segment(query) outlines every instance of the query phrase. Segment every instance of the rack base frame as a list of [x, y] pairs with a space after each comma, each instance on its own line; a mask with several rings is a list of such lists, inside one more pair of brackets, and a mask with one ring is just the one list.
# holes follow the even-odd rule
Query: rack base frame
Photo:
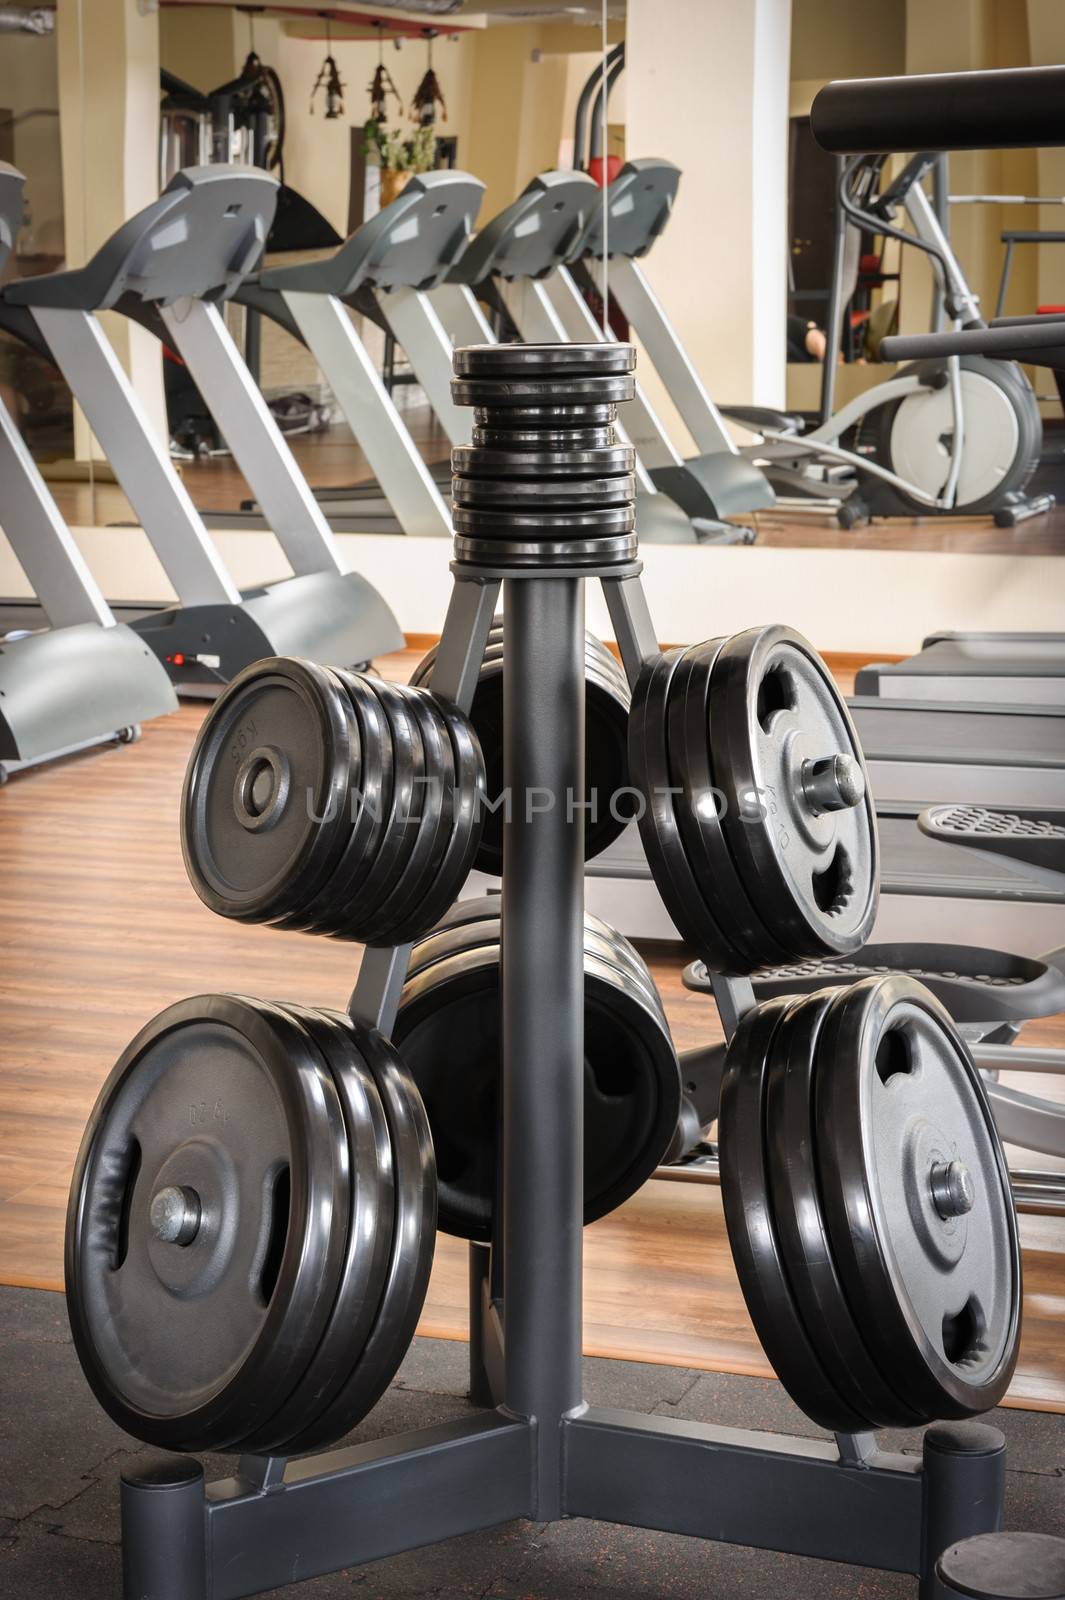
[[[201, 1463], [174, 1457], [130, 1470], [121, 1482], [124, 1600], [233, 1600], [524, 1518], [545, 1522], [580, 1517], [909, 1574], [917, 1578], [919, 1600], [949, 1600], [933, 1571], [940, 1553], [960, 1539], [1000, 1528], [1005, 1482], [1005, 1441], [996, 1428], [970, 1423], [929, 1428], [921, 1457], [881, 1453], [872, 1434], [817, 1441], [589, 1407], [581, 1399], [582, 1091], [583, 1015], [583, 819], [558, 806], [504, 825], [502, 1228], [492, 1246], [470, 1245], [470, 1416], [392, 1438], [296, 1460], [242, 1457], [234, 1477], [206, 1484]], [[584, 790], [584, 584], [601, 581], [630, 685], [658, 645], [635, 563], [624, 569], [509, 572], [453, 567], [456, 579], [434, 669], [433, 688], [468, 711], [502, 583], [507, 621], [504, 648], [504, 781], [515, 792]], [[391, 1033], [410, 951], [399, 947], [366, 951], [349, 1005], [352, 1015]], [[749, 981], [722, 977], [714, 985], [727, 1035], [754, 997]]]

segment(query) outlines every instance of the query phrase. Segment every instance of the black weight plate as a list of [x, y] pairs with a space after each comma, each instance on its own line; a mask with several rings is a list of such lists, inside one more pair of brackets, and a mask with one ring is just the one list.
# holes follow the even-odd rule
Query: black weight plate
[[454, 378], [451, 384], [452, 400], [457, 405], [489, 410], [494, 418], [512, 409], [525, 411], [545, 407], [555, 408], [558, 403], [591, 408], [613, 405], [630, 400], [635, 396], [635, 380], [630, 372], [613, 375], [566, 376], [562, 378]]
[[671, 681], [684, 650], [670, 649], [645, 665], [634, 689], [629, 717], [628, 750], [631, 781], [645, 801], [637, 822], [653, 878], [670, 915], [683, 939], [694, 945], [716, 971], [736, 971], [743, 959], [727, 940], [694, 879], [681, 837], [674, 808], [667, 745], [667, 707]]
[[674, 806], [692, 872], [702, 896], [714, 910], [717, 920], [728, 927], [731, 945], [746, 958], [740, 971], [746, 972], [786, 959], [786, 952], [770, 935], [748, 896], [725, 843], [719, 811], [724, 799], [714, 780], [712, 764], [713, 731], [709, 722], [709, 686], [713, 665], [723, 641], [718, 639], [688, 648], [678, 664], [669, 690], [667, 735], [671, 776], [679, 792], [674, 798]]
[[349, 697], [359, 728], [362, 754], [360, 792], [352, 799], [353, 825], [345, 851], [326, 884], [306, 910], [303, 926], [309, 931], [329, 933], [339, 936], [358, 937], [359, 917], [366, 914], [360, 898], [362, 884], [373, 866], [391, 814], [395, 760], [391, 727], [383, 707], [366, 677], [340, 669], [331, 669]]
[[[627, 728], [629, 697], [627, 684], [604, 647], [591, 635], [586, 636], [585, 772], [589, 776], [584, 798], [588, 801], [593, 783], [598, 797], [597, 816], [585, 811], [585, 860], [591, 860], [623, 832], [636, 800], [628, 794]], [[505, 807], [490, 810], [504, 793], [503, 757], [502, 628], [494, 626], [482, 665], [469, 717], [483, 752], [487, 806], [481, 803], [481, 837], [474, 865], [481, 871], [498, 876], [502, 868], [502, 838]], [[416, 685], [429, 682], [436, 657], [434, 647], [417, 665], [410, 680]], [[615, 795], [614, 814], [610, 802]]]
[[583, 429], [612, 427], [617, 421], [617, 404], [608, 402], [600, 404], [556, 404], [550, 403], [508, 407], [505, 411], [489, 406], [478, 406], [474, 412], [474, 433], [483, 426], [514, 433]]
[[[635, 449], [631, 446], [616, 442], [610, 429], [558, 430], [527, 431], [520, 444], [514, 442], [515, 430], [477, 429], [473, 444], [456, 446], [451, 453], [452, 472], [462, 476], [506, 476], [517, 479], [565, 476], [581, 477], [633, 472], [635, 468]], [[499, 439], [482, 440], [477, 435], [499, 433]]]
[[[363, 736], [354, 708], [344, 686], [333, 668], [321, 668], [334, 685], [343, 714], [348, 724], [350, 744], [352, 754], [347, 791], [344, 797], [342, 815], [337, 818], [340, 840], [335, 859], [325, 879], [312, 880], [292, 893], [292, 910], [271, 919], [271, 927], [307, 931], [313, 926], [316, 904], [320, 894], [327, 894], [340, 864], [355, 842], [353, 837], [359, 824], [359, 805], [364, 786], [362, 766]], [[312, 808], [311, 797], [307, 796], [304, 803]]]
[[[617, 660], [604, 644], [591, 633], [585, 633], [585, 664], [587, 673], [598, 673], [610, 692], [620, 689], [626, 711], [630, 700], [626, 676]], [[481, 664], [501, 662], [503, 655], [503, 629], [501, 620], [490, 628]], [[431, 675], [437, 656], [437, 646], [433, 645], [412, 672], [410, 683], [424, 687], [429, 686]]]
[[509, 413], [504, 419], [496, 417], [494, 425], [476, 424], [472, 431], [472, 447], [478, 449], [503, 449], [521, 452], [545, 450], [594, 450], [614, 447], [617, 442], [614, 427], [608, 422], [598, 425], [559, 427], [549, 425], [524, 427], [514, 425], [514, 417]]
[[392, 783], [385, 823], [373, 862], [363, 876], [353, 899], [347, 906], [346, 936], [363, 938], [366, 930], [377, 919], [386, 900], [402, 877], [417, 836], [425, 794], [425, 754], [419, 727], [406, 700], [396, 686], [365, 677], [364, 683], [379, 701], [385, 713], [391, 735]]
[[[229, 1449], [262, 1422], [299, 1380], [327, 1322], [339, 1279], [350, 1208], [343, 1117], [332, 1076], [290, 1019], [262, 1002], [211, 994], [179, 1002], [144, 1027], [119, 1060], [97, 1100], [75, 1166], [67, 1218], [65, 1265], [68, 1309], [75, 1346], [90, 1384], [105, 1410], [128, 1433], [162, 1449]], [[183, 1240], [158, 1236], [150, 1211], [163, 1192], [185, 1198], [191, 1235]]]
[[[892, 1387], [930, 1418], [958, 1419], [988, 1411], [1003, 1398], [1017, 1360], [1021, 1306], [1020, 1251], [1008, 1170], [980, 1076], [946, 1012], [921, 984], [900, 975], [866, 978], [839, 992], [824, 1023], [817, 1053], [815, 1100], [817, 1161], [831, 1245], [853, 1309], [871, 1351]], [[970, 1211], [946, 1202], [940, 1185], [954, 1175], [969, 1191]]]
[[830, 989], [806, 997], [779, 1025], [769, 1060], [766, 1091], [767, 1169], [774, 1222], [793, 1297], [824, 1367], [848, 1405], [875, 1427], [915, 1428], [932, 1419], [916, 1411], [890, 1388], [873, 1359], [851, 1312], [828, 1239], [819, 1191], [814, 1143], [813, 1104], [816, 1052], [822, 1024], [836, 991]]
[[472, 345], [455, 349], [454, 370], [458, 377], [494, 379], [498, 381], [532, 375], [541, 375], [565, 383], [571, 375], [629, 373], [635, 369], [635, 348], [628, 343], [529, 343]]
[[624, 565], [636, 558], [638, 547], [636, 534], [623, 537], [583, 540], [551, 540], [529, 541], [456, 537], [454, 544], [455, 560], [463, 564], [489, 570], [512, 568], [526, 569], [587, 568]]
[[186, 871], [200, 899], [219, 915], [260, 923], [289, 912], [328, 876], [346, 839], [348, 791], [358, 760], [351, 743], [352, 727], [333, 679], [315, 664], [288, 658], [270, 658], [245, 669], [215, 703], [200, 729], [186, 773], [181, 804], [181, 839]]
[[744, 1298], [757, 1335], [773, 1369], [796, 1404], [823, 1427], [842, 1432], [862, 1431], [867, 1425], [862, 1417], [847, 1406], [822, 1364], [793, 1297], [770, 1205], [765, 1155], [767, 1062], [779, 1027], [790, 1008], [803, 1002], [771, 999], [744, 1015], [730, 1044], [722, 1082], [718, 1126], [722, 1199], [730, 1245]]
[[548, 507], [554, 515], [571, 507], [583, 514], [588, 506], [600, 508], [633, 504], [637, 482], [632, 474], [620, 473], [612, 476], [586, 477], [542, 477], [538, 479], [479, 477], [452, 477], [452, 498], [454, 507], [474, 510], [498, 508], [507, 513], [527, 511], [532, 507]]
[[[446, 929], [484, 920], [498, 920], [501, 916], [502, 895], [499, 891], [458, 900], [438, 922], [429, 937]], [[625, 938], [602, 919], [586, 909], [584, 913], [584, 922], [588, 927], [627, 950], [636, 963], [643, 965], [641, 956]]]
[[453, 525], [456, 537], [484, 542], [531, 544], [536, 547], [557, 543], [567, 547], [595, 542], [598, 548], [632, 532], [635, 514], [630, 496], [623, 504], [589, 509], [536, 510], [519, 507], [513, 510], [455, 505], [453, 509]]
[[[499, 946], [502, 924], [499, 915], [434, 932], [414, 945], [406, 976], [412, 977], [441, 960], [464, 951], [489, 945]], [[591, 926], [586, 917], [583, 938], [585, 953], [596, 957], [617, 970], [619, 974], [640, 988], [648, 1002], [664, 1014], [661, 998], [646, 966], [631, 946], [617, 936]]]
[[433, 883], [426, 887], [419, 913], [418, 929], [420, 934], [433, 927], [457, 898], [471, 871], [479, 848], [484, 826], [486, 786], [484, 761], [477, 735], [470, 720], [453, 705], [436, 697], [435, 704], [450, 737], [455, 771], [455, 801], [451, 836]]
[[281, 1008], [304, 1032], [333, 1075], [346, 1124], [350, 1207], [343, 1267], [331, 1314], [316, 1350], [295, 1390], [258, 1431], [241, 1442], [243, 1451], [259, 1454], [288, 1454], [291, 1441], [316, 1420], [349, 1375], [379, 1311], [391, 1249], [395, 1204], [395, 1187], [391, 1142], [383, 1102], [372, 1074], [341, 1028], [320, 1012], [288, 1004]]
[[[785, 627], [774, 626], [738, 633], [724, 643], [712, 670], [709, 713], [714, 730], [713, 771], [728, 800], [722, 823], [729, 847], [763, 919], [793, 958], [831, 953], [851, 954], [869, 939], [876, 913], [879, 885], [876, 819], [860, 745], [846, 706], [819, 656], [802, 636]], [[863, 799], [854, 807], [819, 814], [808, 801], [802, 780], [804, 763], [841, 754], [856, 762], [866, 786]]]
[[[454, 955], [413, 976], [404, 987], [394, 1037], [425, 1099], [437, 1155], [441, 1230], [467, 1239], [490, 1240], [496, 1181], [497, 1106], [501, 1057], [498, 947], [484, 947]], [[585, 955], [585, 1223], [614, 1210], [651, 1176], [669, 1143], [679, 1114], [680, 1082], [678, 1062], [663, 1017], [636, 985], [595, 957]]]
[[364, 930], [365, 942], [385, 945], [403, 943], [432, 924], [424, 920], [420, 904], [427, 888], [432, 885], [450, 840], [455, 800], [454, 758], [447, 729], [428, 690], [393, 685], [393, 692], [401, 696], [419, 730], [424, 759], [422, 793], [415, 795], [414, 810], [418, 816], [408, 857], [401, 878]]
[[344, 1014], [330, 1012], [325, 1015], [348, 1036], [354, 1049], [371, 1070], [384, 1104], [392, 1144], [396, 1207], [388, 1270], [379, 1310], [372, 1329], [341, 1390], [330, 1401], [320, 1418], [289, 1443], [289, 1453], [296, 1454], [319, 1449], [341, 1438], [369, 1412], [391, 1382], [412, 1341], [428, 1287], [435, 1246], [437, 1191], [433, 1144], [425, 1110], [410, 1073], [391, 1043], [376, 1031], [354, 1023]]

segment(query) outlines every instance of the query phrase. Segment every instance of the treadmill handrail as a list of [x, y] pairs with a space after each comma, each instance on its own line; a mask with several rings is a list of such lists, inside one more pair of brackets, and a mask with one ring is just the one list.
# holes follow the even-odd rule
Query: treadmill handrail
[[415, 175], [396, 199], [358, 227], [339, 248], [328, 257], [291, 266], [268, 268], [259, 277], [264, 289], [331, 295], [344, 301], [366, 286], [382, 289], [407, 288], [427, 291], [442, 282], [466, 250], [486, 187], [479, 179], [460, 171], [446, 170]]
[[591, 177], [582, 172], [561, 170], [542, 173], [533, 178], [521, 195], [488, 222], [471, 241], [449, 280], [473, 288], [497, 274], [504, 278], [543, 278], [577, 256], [590, 212], [601, 192]]
[[0, 269], [4, 265], [13, 249], [16, 237], [24, 217], [24, 194], [25, 176], [19, 169], [6, 162], [0, 162]]
[[[607, 255], [638, 259], [647, 254], [669, 221], [681, 177], [681, 169], [665, 158], [643, 157], [627, 161], [607, 188]], [[603, 208], [598, 204], [592, 211], [580, 245], [579, 256], [601, 257], [603, 250]]]
[[89, 312], [113, 308], [124, 295], [150, 303], [168, 305], [184, 297], [224, 302], [261, 259], [276, 207], [278, 181], [262, 169], [222, 164], [181, 169], [158, 199], [121, 225], [84, 266], [22, 280], [6, 286], [2, 294], [10, 304]]

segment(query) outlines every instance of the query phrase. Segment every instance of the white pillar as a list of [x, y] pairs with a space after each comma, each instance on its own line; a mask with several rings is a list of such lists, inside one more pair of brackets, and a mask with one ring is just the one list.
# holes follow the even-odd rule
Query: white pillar
[[[715, 400], [781, 405], [786, 401], [787, 169], [791, 0], [629, 0], [626, 47], [626, 147], [629, 157], [662, 156], [678, 164], [683, 173], [673, 217], [645, 262], [646, 271]], [[674, 423], [675, 414], [645, 365], [641, 374], [654, 404]]]

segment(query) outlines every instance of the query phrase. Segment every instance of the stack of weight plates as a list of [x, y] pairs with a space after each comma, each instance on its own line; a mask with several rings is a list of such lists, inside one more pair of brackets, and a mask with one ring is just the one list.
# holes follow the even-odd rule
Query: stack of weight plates
[[[430, 936], [415, 945], [393, 1036], [425, 1102], [437, 1155], [440, 1229], [466, 1239], [489, 1241], [495, 1197], [501, 1074], [499, 971], [500, 901], [493, 897], [460, 903]], [[668, 1147], [677, 1123], [681, 1089], [678, 1062], [657, 991], [644, 962], [623, 937], [594, 917], [585, 917], [585, 949], [585, 1222], [591, 1222], [620, 1205], [650, 1177]]]
[[485, 768], [477, 738], [466, 716], [430, 692], [291, 658], [267, 658], [243, 671], [217, 701], [203, 724], [190, 760], [182, 802], [182, 844], [188, 876], [201, 900], [219, 915], [384, 945], [403, 943], [429, 929], [455, 899], [471, 869], [484, 819]]
[[75, 1348], [98, 1400], [121, 1428], [153, 1445], [175, 1450], [296, 1454], [340, 1439], [369, 1411], [391, 1380], [409, 1345], [424, 1300], [434, 1249], [436, 1190], [432, 1144], [421, 1098], [396, 1052], [384, 1038], [341, 1015], [211, 994], [175, 1004], [145, 1026], [120, 1059], [95, 1105], [76, 1164], [67, 1221], [65, 1286]]
[[1021, 1305], [1020, 1250], [1006, 1164], [987, 1100], [971, 1056], [939, 1003], [915, 980], [897, 975], [865, 978], [851, 987], [765, 1001], [743, 1017], [727, 1053], [719, 1117], [722, 1192], [729, 1236], [746, 1302], [765, 1353], [796, 1403], [821, 1427], [844, 1432], [970, 1417], [997, 1405], [1007, 1389], [1018, 1354]]
[[635, 349], [627, 344], [473, 346], [455, 351], [452, 393], [456, 404], [476, 408], [472, 444], [453, 450], [453, 519], [457, 560], [487, 567], [598, 567], [630, 562], [636, 556], [634, 450], [616, 440], [616, 405], [634, 396]]
[[[634, 798], [628, 786], [627, 729], [630, 695], [624, 673], [611, 652], [593, 635], [587, 632], [585, 652], [586, 700], [585, 768], [586, 772], [585, 857], [591, 860], [617, 838], [634, 812]], [[483, 751], [489, 802], [474, 867], [481, 871], [498, 875], [502, 869], [503, 810], [494, 808], [503, 792], [503, 617], [496, 617], [490, 632], [469, 717]], [[411, 682], [418, 685], [429, 683], [437, 652], [434, 646], [416, 667]]]
[[629, 764], [633, 783], [645, 797], [639, 827], [655, 883], [681, 936], [695, 946], [711, 971], [740, 974], [809, 956], [852, 953], [867, 941], [875, 918], [880, 888], [876, 820], [859, 742], [849, 714], [823, 662], [806, 640], [786, 627], [770, 626], [664, 653], [647, 664], [634, 690], [629, 725]]

